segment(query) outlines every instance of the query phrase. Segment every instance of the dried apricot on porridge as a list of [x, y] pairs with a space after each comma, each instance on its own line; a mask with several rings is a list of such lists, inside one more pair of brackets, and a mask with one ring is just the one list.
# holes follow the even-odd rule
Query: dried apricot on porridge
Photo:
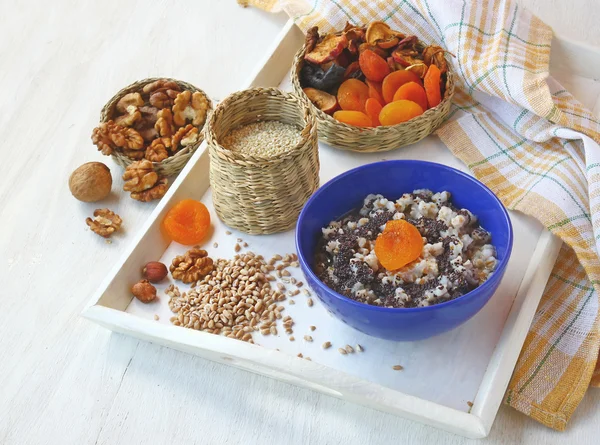
[[181, 201], [168, 211], [162, 222], [163, 229], [172, 240], [185, 245], [193, 245], [202, 241], [208, 234], [210, 227], [210, 215], [208, 210], [204, 204], [198, 201], [190, 199], [186, 199]]
[[415, 226], [404, 220], [401, 219], [388, 221], [385, 226], [383, 233], [378, 236], [375, 243], [375, 253], [379, 261], [384, 268], [388, 270], [397, 270], [417, 259], [421, 254], [423, 247], [423, 240], [419, 231]]
[[369, 97], [369, 87], [363, 82], [356, 79], [348, 79], [341, 84], [338, 90], [337, 97], [339, 106], [344, 110], [357, 111], [363, 111], [366, 101]]

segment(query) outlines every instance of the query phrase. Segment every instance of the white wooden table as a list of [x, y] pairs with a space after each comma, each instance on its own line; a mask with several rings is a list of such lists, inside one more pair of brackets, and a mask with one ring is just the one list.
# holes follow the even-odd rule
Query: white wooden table
[[[3, 3], [0, 18], [0, 80], [2, 86], [0, 124], [0, 276], [4, 284], [0, 300], [0, 444], [96, 444], [223, 443], [398, 444], [425, 443], [464, 444], [467, 440], [369, 409], [113, 333], [80, 318], [79, 312], [154, 206], [133, 201], [122, 193], [118, 167], [95, 151], [89, 137], [103, 103], [118, 89], [134, 80], [161, 74], [189, 80], [219, 100], [243, 83], [288, 18], [240, 8], [232, 1], [197, 0], [120, 2], [116, 0], [93, 2], [56, 0], [49, 9], [44, 2]], [[508, 408], [501, 408], [488, 444], [598, 443], [600, 432], [600, 391], [590, 391], [564, 434], [555, 433]], [[84, 220], [97, 206], [80, 203], [70, 196], [66, 178], [75, 167], [89, 160], [104, 161], [111, 167], [115, 179], [108, 205], [123, 217], [125, 232], [109, 244], [87, 230]], [[564, 78], [587, 105], [598, 110], [599, 87]]]

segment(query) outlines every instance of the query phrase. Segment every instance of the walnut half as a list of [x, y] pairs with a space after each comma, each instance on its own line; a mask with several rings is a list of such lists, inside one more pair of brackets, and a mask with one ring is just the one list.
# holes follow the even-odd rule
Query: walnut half
[[96, 209], [93, 214], [94, 219], [88, 217], [85, 222], [93, 232], [105, 238], [109, 238], [115, 231], [119, 230], [123, 220], [114, 212], [106, 208], [103, 209]]
[[208, 255], [206, 251], [195, 247], [187, 251], [184, 255], [176, 256], [173, 260], [170, 269], [172, 275], [174, 279], [187, 283], [192, 283], [197, 281], [208, 274], [213, 270], [213, 260]]

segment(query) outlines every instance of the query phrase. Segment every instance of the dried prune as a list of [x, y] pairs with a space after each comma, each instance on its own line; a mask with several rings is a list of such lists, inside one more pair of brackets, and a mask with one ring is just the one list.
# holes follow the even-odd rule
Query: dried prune
[[303, 87], [310, 87], [331, 93], [344, 79], [345, 68], [342, 67], [336, 64], [332, 64], [326, 72], [320, 66], [309, 63], [305, 63], [300, 72], [300, 76]]

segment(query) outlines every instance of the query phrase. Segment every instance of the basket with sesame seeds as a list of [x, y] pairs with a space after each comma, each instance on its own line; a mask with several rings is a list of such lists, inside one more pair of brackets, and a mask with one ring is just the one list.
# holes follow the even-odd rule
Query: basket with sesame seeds
[[314, 115], [296, 95], [273, 88], [254, 88], [231, 94], [217, 106], [207, 125], [206, 138], [209, 147], [210, 161], [210, 180], [213, 191], [213, 202], [217, 215], [228, 226], [250, 234], [268, 234], [284, 231], [293, 227], [305, 202], [319, 186], [319, 164], [316, 123]]

